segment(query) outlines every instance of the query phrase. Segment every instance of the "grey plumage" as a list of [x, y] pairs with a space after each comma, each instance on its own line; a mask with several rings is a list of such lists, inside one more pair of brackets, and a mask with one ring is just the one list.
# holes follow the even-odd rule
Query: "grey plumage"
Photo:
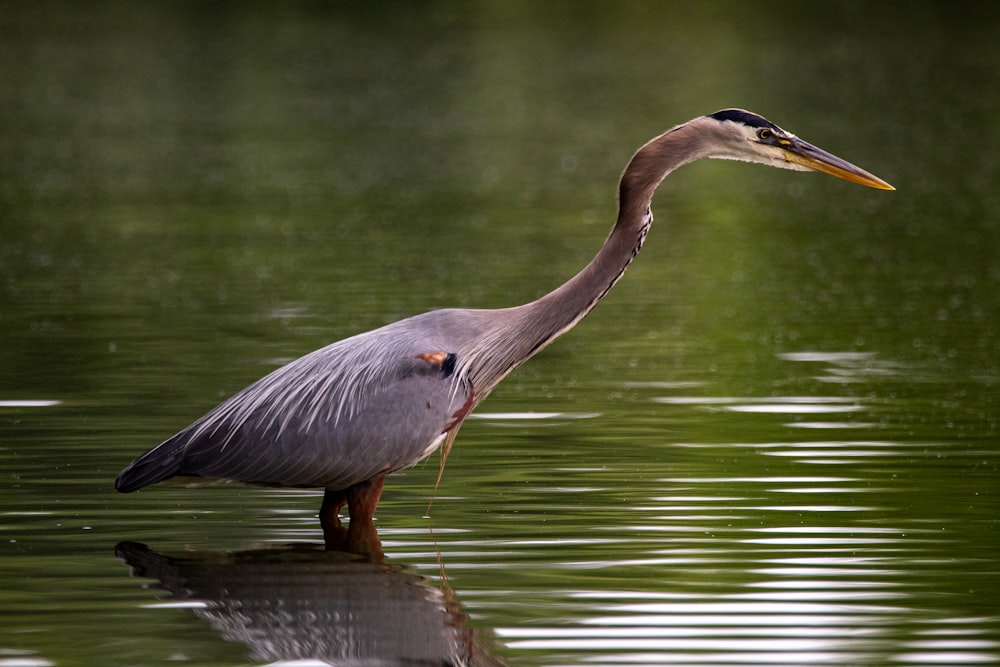
[[[137, 459], [119, 474], [115, 488], [126, 493], [178, 475], [220, 478], [267, 485], [325, 487], [331, 513], [352, 498], [351, 492], [377, 482], [375, 493], [355, 493], [355, 502], [374, 510], [384, 475], [417, 463], [441, 446], [445, 455], [463, 420], [506, 375], [581, 320], [616, 284], [642, 246], [652, 222], [651, 201], [657, 186], [675, 168], [703, 157], [743, 160], [788, 169], [822, 171], [872, 188], [893, 189], [884, 181], [791, 135], [758, 115], [740, 110], [725, 110], [681, 124], [646, 143], [633, 155], [619, 182], [619, 216], [608, 238], [592, 261], [570, 280], [534, 302], [498, 310], [445, 309], [414, 316], [324, 347], [275, 371], [228, 399], [201, 419]], [[335, 518], [323, 519], [336, 528]]]

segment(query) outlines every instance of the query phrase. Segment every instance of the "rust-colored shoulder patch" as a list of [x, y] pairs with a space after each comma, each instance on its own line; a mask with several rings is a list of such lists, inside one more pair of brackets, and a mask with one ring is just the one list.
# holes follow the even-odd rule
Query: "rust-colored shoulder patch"
[[440, 369], [443, 376], [448, 377], [454, 372], [457, 356], [455, 353], [451, 353], [440, 351], [436, 352], [429, 352], [416, 355], [420, 359], [425, 362]]
[[422, 353], [417, 355], [418, 358], [432, 365], [442, 366], [449, 353], [443, 352], [429, 352], [427, 353]]

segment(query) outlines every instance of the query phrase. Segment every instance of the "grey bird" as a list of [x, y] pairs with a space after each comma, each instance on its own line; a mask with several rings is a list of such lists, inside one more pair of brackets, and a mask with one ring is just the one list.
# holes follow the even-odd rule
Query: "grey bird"
[[619, 181], [617, 220], [600, 251], [579, 273], [543, 297], [523, 305], [499, 309], [441, 309], [410, 317], [331, 344], [279, 368], [226, 400], [196, 422], [135, 459], [117, 476], [116, 489], [127, 493], [176, 476], [215, 478], [269, 486], [325, 488], [320, 518], [328, 544], [342, 533], [339, 512], [346, 503], [350, 518], [349, 530], [372, 521], [386, 475], [410, 467], [441, 448], [442, 465], [463, 422], [505, 376], [579, 322], [618, 281], [641, 248], [652, 222], [651, 200], [661, 181], [676, 168], [702, 158], [734, 159], [799, 171], [818, 171], [873, 188], [894, 190], [887, 182], [800, 139], [757, 114], [738, 109], [727, 109], [683, 123], [650, 140], [633, 155]]

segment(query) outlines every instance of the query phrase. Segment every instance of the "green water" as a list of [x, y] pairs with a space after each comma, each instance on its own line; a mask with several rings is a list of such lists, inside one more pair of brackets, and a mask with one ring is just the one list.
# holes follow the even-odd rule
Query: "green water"
[[[995, 117], [1000, 88], [1000, 13], [991, 6], [918, 3], [172, 3], [6, 3], [0, 17], [0, 666], [344, 664], [350, 659], [523, 665], [955, 665], [1000, 663], [1000, 409], [1000, 138]], [[529, 301], [567, 279], [595, 253], [613, 221], [616, 178], [635, 147], [674, 124], [730, 105], [749, 108], [898, 186], [891, 194], [827, 178], [720, 161], [684, 167], [661, 187], [647, 246], [618, 288], [578, 327], [505, 381], [462, 429], [429, 513], [438, 458], [390, 479], [377, 515], [386, 564], [359, 562], [320, 550], [319, 492], [165, 485], [127, 496], [114, 493], [113, 476], [133, 458], [274, 367], [332, 341], [432, 307], [502, 307]]]

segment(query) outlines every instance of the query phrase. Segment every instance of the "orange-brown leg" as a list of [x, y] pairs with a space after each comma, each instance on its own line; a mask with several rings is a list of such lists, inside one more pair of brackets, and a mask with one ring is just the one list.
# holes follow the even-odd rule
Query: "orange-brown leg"
[[325, 543], [328, 549], [335, 549], [346, 542], [346, 532], [341, 523], [339, 515], [340, 510], [347, 502], [347, 491], [333, 491], [326, 489], [319, 514], [321, 526], [323, 530]]
[[351, 523], [372, 521], [382, 492], [386, 473], [382, 472], [370, 479], [352, 486], [346, 490], [346, 499], [351, 519]]
[[382, 554], [381, 544], [373, 523], [374, 514], [382, 492], [386, 473], [384, 472], [370, 479], [350, 487], [346, 492], [347, 503], [350, 515], [350, 522], [347, 533], [347, 549], [352, 552], [361, 553], [380, 558]]

